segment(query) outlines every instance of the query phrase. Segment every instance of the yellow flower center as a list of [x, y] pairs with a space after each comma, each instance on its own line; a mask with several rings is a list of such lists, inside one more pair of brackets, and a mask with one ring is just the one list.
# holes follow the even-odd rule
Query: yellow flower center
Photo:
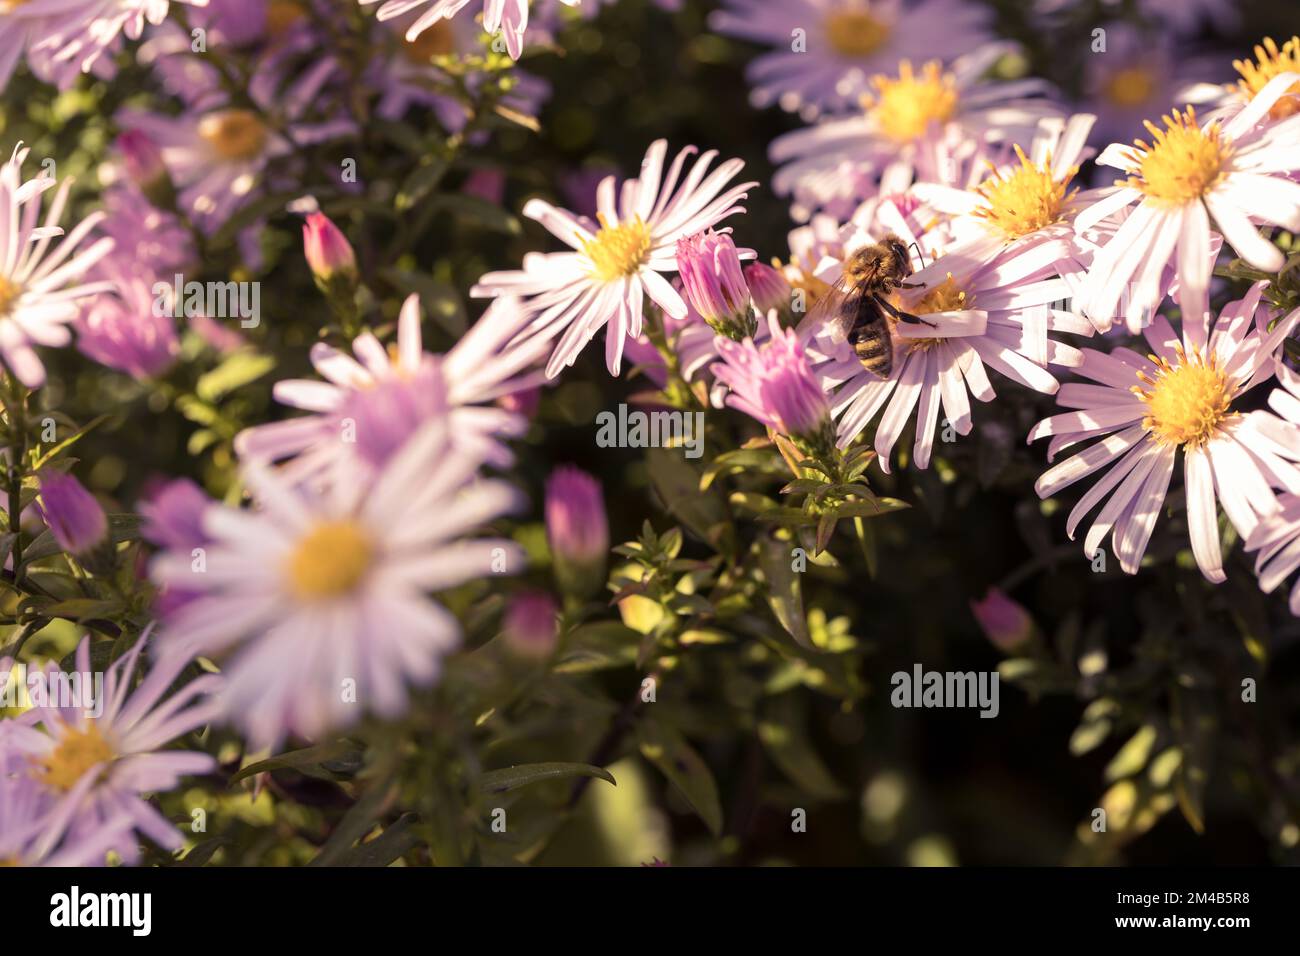
[[112, 761], [115, 757], [112, 747], [103, 739], [95, 722], [89, 721], [81, 728], [66, 727], [62, 738], [53, 751], [43, 759], [36, 761], [36, 776], [46, 786], [65, 792], [73, 788], [86, 772], [96, 765]]
[[21, 286], [0, 275], [0, 320], [8, 315], [22, 291]]
[[1067, 192], [1069, 183], [1078, 170], [1077, 166], [1071, 168], [1059, 182], [1052, 177], [1050, 156], [1041, 167], [1030, 162], [1018, 144], [1015, 149], [1020, 165], [1007, 174], [996, 174], [974, 189], [988, 205], [975, 209], [974, 215], [984, 220], [989, 227], [1000, 231], [1010, 240], [1029, 234], [1061, 220], [1063, 206], [1078, 190]]
[[29, 0], [0, 0], [0, 11], [8, 12], [19, 6], [21, 6], [31, 1]]
[[862, 10], [832, 11], [825, 19], [824, 27], [829, 44], [834, 51], [842, 56], [859, 58], [868, 56], [876, 51], [889, 39], [890, 26]]
[[1205, 360], [1197, 350], [1189, 357], [1180, 348], [1177, 353], [1177, 364], [1172, 365], [1163, 358], [1149, 356], [1158, 367], [1154, 378], [1138, 372], [1138, 377], [1148, 387], [1134, 386], [1132, 391], [1147, 403], [1149, 410], [1142, 425], [1160, 444], [1199, 447], [1215, 436], [1221, 424], [1231, 415], [1231, 403], [1234, 389], [1232, 383], [1218, 366], [1214, 355]]
[[638, 217], [613, 227], [609, 226], [602, 213], [597, 216], [602, 226], [593, 239], [583, 243], [583, 250], [592, 263], [592, 275], [603, 281], [610, 281], [639, 273], [650, 251], [652, 242], [650, 228]]
[[268, 34], [273, 37], [280, 37], [305, 17], [306, 13], [302, 5], [294, 0], [271, 0], [267, 7], [266, 18], [266, 29]]
[[926, 62], [918, 76], [909, 61], [904, 60], [900, 65], [897, 80], [880, 74], [871, 80], [876, 95], [864, 95], [864, 107], [886, 136], [900, 144], [917, 140], [934, 124], [945, 124], [957, 113], [958, 93], [954, 76], [943, 73], [938, 61]]
[[261, 154], [266, 145], [267, 129], [252, 111], [241, 109], [231, 109], [211, 113], [203, 117], [199, 124], [198, 133], [223, 160], [235, 161], [251, 159]]
[[[948, 273], [944, 281], [930, 289], [924, 295], [909, 311], [918, 316], [939, 312], [962, 311], [974, 308], [974, 297], [957, 286], [951, 273]], [[927, 351], [941, 343], [943, 338], [899, 338], [900, 343], [911, 352]], [[891, 316], [888, 320], [892, 328], [897, 326], [898, 321]], [[895, 295], [894, 304], [902, 308]]]
[[1139, 106], [1149, 101], [1154, 94], [1156, 86], [1156, 80], [1150, 70], [1139, 66], [1131, 66], [1116, 71], [1107, 78], [1102, 89], [1103, 97], [1118, 106], [1130, 108]]
[[450, 20], [442, 19], [424, 31], [413, 41], [402, 43], [402, 53], [409, 61], [426, 66], [433, 57], [454, 54], [456, 50], [455, 37]]
[[1161, 130], [1148, 121], [1143, 123], [1154, 139], [1150, 146], [1141, 140], [1135, 140], [1135, 150], [1130, 152], [1129, 158], [1139, 163], [1139, 175], [1116, 183], [1139, 189], [1153, 199], [1175, 205], [1183, 204], [1200, 198], [1218, 182], [1231, 150], [1222, 140], [1217, 122], [1204, 131], [1197, 125], [1194, 108], [1189, 107], [1185, 113], [1174, 111], [1172, 116], [1164, 116], [1165, 129]]
[[[1274, 78], [1283, 72], [1300, 72], [1300, 37], [1293, 36], [1280, 49], [1270, 37], [1254, 48], [1256, 62], [1245, 60], [1234, 61], [1233, 66], [1242, 77], [1237, 86], [1242, 96], [1248, 101]], [[1287, 95], [1277, 101], [1270, 109], [1269, 116], [1276, 121], [1300, 113], [1300, 82], [1290, 87]]]
[[321, 522], [302, 538], [288, 559], [286, 571], [291, 589], [296, 596], [305, 601], [325, 600], [349, 594], [360, 584], [372, 566], [375, 556], [375, 550], [370, 534], [352, 521]]

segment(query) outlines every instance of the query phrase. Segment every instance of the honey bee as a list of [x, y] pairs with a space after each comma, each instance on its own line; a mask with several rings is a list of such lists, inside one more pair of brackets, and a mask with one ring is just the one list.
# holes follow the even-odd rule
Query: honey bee
[[896, 235], [888, 234], [881, 242], [859, 248], [846, 258], [841, 278], [817, 302], [799, 326], [799, 334], [827, 332], [831, 342], [847, 342], [864, 368], [882, 378], [888, 378], [893, 368], [893, 344], [889, 327], [889, 316], [898, 321], [934, 326], [934, 323], [896, 308], [888, 299], [896, 288], [922, 288], [924, 284], [904, 281], [913, 273], [908, 246]]

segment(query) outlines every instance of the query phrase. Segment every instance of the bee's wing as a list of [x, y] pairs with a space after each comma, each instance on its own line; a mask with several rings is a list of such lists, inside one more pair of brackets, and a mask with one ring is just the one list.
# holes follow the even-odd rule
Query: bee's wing
[[805, 342], [813, 338], [820, 338], [838, 344], [847, 341], [847, 336], [852, 327], [854, 310], [843, 308], [852, 291], [845, 276], [841, 275], [831, 287], [816, 302], [796, 327], [796, 334]]

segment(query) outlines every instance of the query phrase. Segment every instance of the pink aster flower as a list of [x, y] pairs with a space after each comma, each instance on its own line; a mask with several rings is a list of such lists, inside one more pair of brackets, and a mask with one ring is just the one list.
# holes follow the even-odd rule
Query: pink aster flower
[[[0, 222], [7, 224], [0, 229], [0, 354], [11, 371], [29, 388], [39, 387], [45, 380], [45, 370], [32, 345], [63, 346], [72, 339], [67, 326], [78, 318], [83, 300], [110, 287], [106, 282], [80, 282], [113, 247], [113, 240], [104, 237], [83, 246], [93, 228], [105, 218], [103, 212], [87, 215], [67, 236], [58, 224], [66, 207], [73, 180], [65, 178], [47, 212], [42, 225], [38, 226], [42, 194], [57, 184], [52, 177], [42, 176], [22, 182], [20, 168], [29, 151], [20, 147], [0, 170]], [[55, 237], [62, 237], [52, 249], [50, 244]]]
[[189, 550], [163, 552], [151, 563], [151, 576], [160, 583], [198, 594], [175, 613], [164, 630], [165, 657], [218, 656], [228, 683], [221, 697], [226, 717], [246, 734], [252, 748], [277, 747], [289, 733], [309, 738], [356, 723], [365, 711], [393, 719], [407, 707], [407, 685], [427, 686], [438, 680], [443, 658], [461, 642], [458, 622], [429, 595], [470, 580], [522, 570], [524, 554], [512, 541], [465, 537], [521, 504], [521, 494], [504, 482], [475, 479], [481, 461], [452, 446], [446, 419], [424, 425], [377, 474], [363, 476], [343, 464], [320, 493], [305, 485], [293, 487], [262, 464], [246, 463], [243, 475], [257, 505], [253, 511], [214, 505], [203, 512], [203, 530], [212, 537], [198, 566]]
[[[205, 97], [204, 106], [173, 116], [128, 109], [120, 111], [116, 118], [121, 127], [138, 129], [157, 143], [184, 210], [188, 211], [206, 232], [215, 231], [235, 210], [247, 203], [261, 186], [266, 167], [273, 160], [291, 154], [296, 146], [306, 146], [353, 133], [353, 121], [342, 118], [310, 123], [306, 119], [327, 84], [337, 71], [337, 64], [327, 57], [307, 69], [287, 90], [280, 90], [274, 71], [258, 74], [248, 92], [262, 112]], [[266, 115], [277, 115], [287, 128], [287, 136], [266, 121]]]
[[[68, 831], [76, 812], [76, 801], [67, 801], [56, 807], [55, 796], [26, 772], [0, 774], [0, 860], [15, 866], [83, 867], [104, 865], [107, 853], [129, 837], [130, 819], [124, 816], [105, 822], [92, 833], [83, 831], [76, 839], [68, 839]], [[73, 788], [80, 797], [93, 785], [94, 780], [87, 776]]]
[[1051, 89], [1043, 81], [1031, 79], [1011, 82], [990, 81], [982, 79], [995, 60], [1006, 51], [1005, 45], [991, 44], [953, 61], [946, 69], [935, 59], [914, 70], [912, 60], [902, 60], [895, 75], [874, 75], [857, 114], [826, 119], [815, 125], [782, 135], [770, 144], [769, 157], [780, 166], [771, 183], [778, 195], [793, 195], [803, 210], [827, 207], [847, 175], [892, 182], [918, 180], [944, 181], [946, 154], [955, 149], [972, 149], [981, 142], [1026, 142], [1040, 119], [1059, 114], [1060, 110], [1041, 95]]
[[309, 415], [249, 428], [236, 437], [235, 448], [241, 458], [275, 461], [294, 459], [286, 470], [292, 482], [321, 476], [339, 458], [370, 471], [380, 467], [432, 418], [447, 417], [454, 444], [498, 466], [507, 466], [514, 459], [502, 440], [519, 436], [527, 429], [527, 420], [492, 404], [497, 398], [538, 385], [544, 378], [535, 367], [543, 357], [544, 343], [513, 347], [507, 343], [527, 317], [512, 299], [498, 300], [446, 355], [435, 355], [422, 349], [420, 298], [409, 295], [399, 314], [397, 346], [391, 353], [368, 331], [353, 341], [354, 358], [323, 342], [314, 345], [310, 359], [323, 380], [284, 380], [272, 389], [277, 402], [306, 411]]
[[76, 324], [78, 349], [94, 361], [143, 381], [159, 377], [171, 368], [179, 355], [180, 347], [174, 320], [168, 311], [158, 309], [152, 282], [142, 274], [116, 276], [113, 293], [106, 293], [96, 297]]
[[1084, 541], [1084, 553], [1092, 558], [1108, 535], [1123, 570], [1135, 574], [1163, 506], [1178, 455], [1182, 451], [1188, 530], [1194, 557], [1207, 580], [1223, 581], [1216, 500], [1243, 538], [1249, 538], [1260, 521], [1279, 510], [1273, 487], [1300, 493], [1300, 472], [1293, 463], [1300, 455], [1294, 427], [1267, 411], [1241, 411], [1237, 401], [1244, 392], [1273, 375], [1275, 354], [1300, 319], [1299, 309], [1268, 330], [1271, 312], [1258, 306], [1265, 282], [1223, 310], [1206, 344], [1199, 343], [1186, 323], [1181, 341], [1165, 318], [1158, 316], [1144, 332], [1153, 354], [1147, 358], [1123, 346], [1108, 354], [1088, 349], [1076, 373], [1096, 384], [1068, 383], [1057, 394], [1060, 406], [1075, 409], [1043, 420], [1030, 432], [1029, 441], [1050, 435], [1049, 462], [1062, 449], [1096, 437], [1096, 442], [1045, 472], [1034, 486], [1043, 499], [1096, 472], [1107, 471], [1070, 512], [1066, 529], [1070, 536], [1091, 510], [1105, 500]]
[[1075, 218], [1075, 230], [1081, 232], [1138, 203], [1091, 262], [1082, 307], [1100, 327], [1113, 321], [1122, 296], [1129, 295], [1129, 312], [1153, 315], [1164, 297], [1162, 277], [1166, 267], [1176, 262], [1179, 286], [1177, 295], [1190, 345], [1204, 347], [1209, 324], [1208, 291], [1213, 264], [1211, 223], [1241, 258], [1264, 272], [1277, 272], [1285, 262], [1281, 250], [1258, 233], [1257, 222], [1300, 230], [1300, 185], [1288, 176], [1300, 163], [1300, 115], [1266, 127], [1258, 124], [1300, 75], [1286, 72], [1272, 80], [1247, 106], [1221, 127], [1218, 121], [1199, 126], [1193, 110], [1164, 117], [1164, 130], [1147, 123], [1153, 143], [1138, 142], [1132, 147], [1112, 143], [1096, 162], [1123, 170], [1129, 177]]
[[[1023, 386], [1051, 395], [1059, 385], [1046, 366], [1077, 366], [1082, 357], [1079, 351], [1052, 338], [1050, 332], [1090, 333], [1086, 320], [1050, 306], [1068, 295], [1068, 286], [1058, 278], [1037, 278], [1043, 270], [1043, 259], [1005, 254], [989, 258], [978, 248], [970, 255], [959, 246], [917, 271], [907, 281], [922, 284], [920, 288], [899, 290], [894, 296], [898, 307], [933, 324], [889, 322], [893, 351], [892, 370], [886, 379], [866, 369], [840, 335], [810, 312], [809, 348], [824, 389], [836, 391], [831, 408], [839, 420], [838, 443], [845, 448], [884, 409], [873, 440], [882, 469], [889, 472], [891, 450], [915, 410], [917, 417], [913, 461], [918, 468], [928, 468], [940, 411], [958, 434], [967, 435], [973, 426], [969, 396], [987, 402], [996, 396], [987, 373], [990, 368]], [[829, 282], [839, 278], [839, 263], [820, 277]]]
[[557, 578], [565, 591], [586, 596], [596, 593], [605, 582], [605, 570], [609, 547], [609, 528], [601, 486], [593, 476], [573, 466], [560, 466], [553, 470], [546, 482], [544, 507], [548, 542], [554, 561]]
[[[483, 28], [489, 35], [503, 35], [510, 56], [517, 60], [522, 53], [524, 36], [528, 26], [529, 0], [483, 0]], [[425, 31], [444, 19], [450, 19], [469, 4], [471, 0], [386, 0], [377, 13], [381, 21], [403, 16], [409, 12], [427, 6], [407, 29], [406, 39], [413, 42]], [[568, 6], [576, 6], [582, 0], [563, 0]], [[381, 0], [359, 0], [362, 5], [373, 4]]]
[[[89, 72], [97, 67], [103, 54], [120, 46], [120, 36], [139, 40], [146, 22], [156, 25], [164, 21], [169, 9], [169, 0], [24, 0], [6, 5], [3, 25], [0, 29], [0, 88], [6, 84], [19, 56], [26, 51], [37, 73], [65, 85], [79, 72]], [[204, 6], [209, 0], [178, 0], [196, 6]]]
[[719, 32], [774, 48], [756, 58], [747, 70], [754, 104], [760, 108], [777, 102], [786, 111], [798, 111], [810, 120], [820, 112], [841, 112], [855, 107], [876, 73], [894, 72], [902, 61], [934, 58], [947, 61], [991, 38], [989, 10], [963, 0], [929, 0], [906, 6], [899, 0], [788, 0], [776, 4], [761, 0], [726, 0], [723, 9], [711, 15], [710, 26]]
[[99, 269], [107, 273], [124, 270], [169, 278], [179, 272], [183, 273], [195, 257], [193, 236], [172, 214], [155, 208], [133, 183], [116, 182], [102, 196], [105, 214], [98, 231], [113, 240], [113, 251], [100, 264]]
[[571, 247], [573, 252], [527, 255], [522, 271], [488, 273], [471, 291], [474, 296], [522, 295], [534, 317], [520, 338], [547, 340], [560, 336], [545, 370], [549, 378], [571, 363], [602, 328], [606, 328], [606, 363], [611, 375], [618, 376], [626, 340], [641, 334], [644, 301], [647, 296], [672, 318], [683, 318], [688, 310], [684, 299], [661, 274], [675, 270], [677, 240], [707, 230], [734, 213], [745, 211], [738, 204], [756, 182], [727, 186], [743, 167], [743, 161], [732, 159], [708, 172], [717, 151], [703, 153], [682, 180], [685, 163], [696, 150], [692, 146], [681, 151], [665, 173], [666, 141], [658, 140], [648, 149], [639, 178], [624, 182], [619, 190], [613, 175], [603, 180], [597, 190], [598, 223], [534, 198], [522, 210]]
[[798, 336], [793, 329], [782, 329], [774, 316], [768, 315], [769, 338], [760, 348], [751, 338], [740, 342], [722, 340], [717, 344], [722, 360], [711, 367], [714, 376], [730, 390], [725, 399], [727, 404], [749, 415], [775, 431], [814, 447], [831, 444], [831, 417], [827, 397], [812, 370]]
[[[129, 829], [136, 829], [167, 850], [179, 849], [183, 843], [180, 833], [143, 796], [174, 789], [185, 776], [210, 772], [217, 764], [208, 754], [172, 749], [166, 745], [211, 721], [217, 712], [210, 694], [221, 682], [215, 674], [197, 677], [163, 700], [189, 659], [162, 660], [152, 667], [137, 686], [131, 680], [150, 635], [146, 632], [130, 652], [111, 665], [104, 676], [102, 700], [89, 709], [83, 706], [51, 706], [38, 708], [35, 719], [45, 732], [41, 747], [29, 755], [30, 770], [43, 787], [55, 796], [54, 814], [69, 814], [68, 836], [75, 846], [82, 839], [95, 841], [125, 817], [131, 825], [111, 846], [130, 864], [141, 856]], [[89, 638], [84, 638], [76, 651], [76, 671], [91, 674]]]

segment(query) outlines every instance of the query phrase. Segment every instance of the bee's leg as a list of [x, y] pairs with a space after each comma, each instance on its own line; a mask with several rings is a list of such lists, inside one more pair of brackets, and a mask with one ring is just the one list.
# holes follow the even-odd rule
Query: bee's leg
[[911, 289], [918, 288], [922, 288], [926, 287], [926, 283], [901, 282], [897, 284], [901, 288]]
[[912, 314], [898, 309], [885, 299], [881, 298], [877, 300], [887, 312], [888, 312], [897, 320], [914, 324], [924, 324], [933, 328], [937, 327], [935, 323]]

